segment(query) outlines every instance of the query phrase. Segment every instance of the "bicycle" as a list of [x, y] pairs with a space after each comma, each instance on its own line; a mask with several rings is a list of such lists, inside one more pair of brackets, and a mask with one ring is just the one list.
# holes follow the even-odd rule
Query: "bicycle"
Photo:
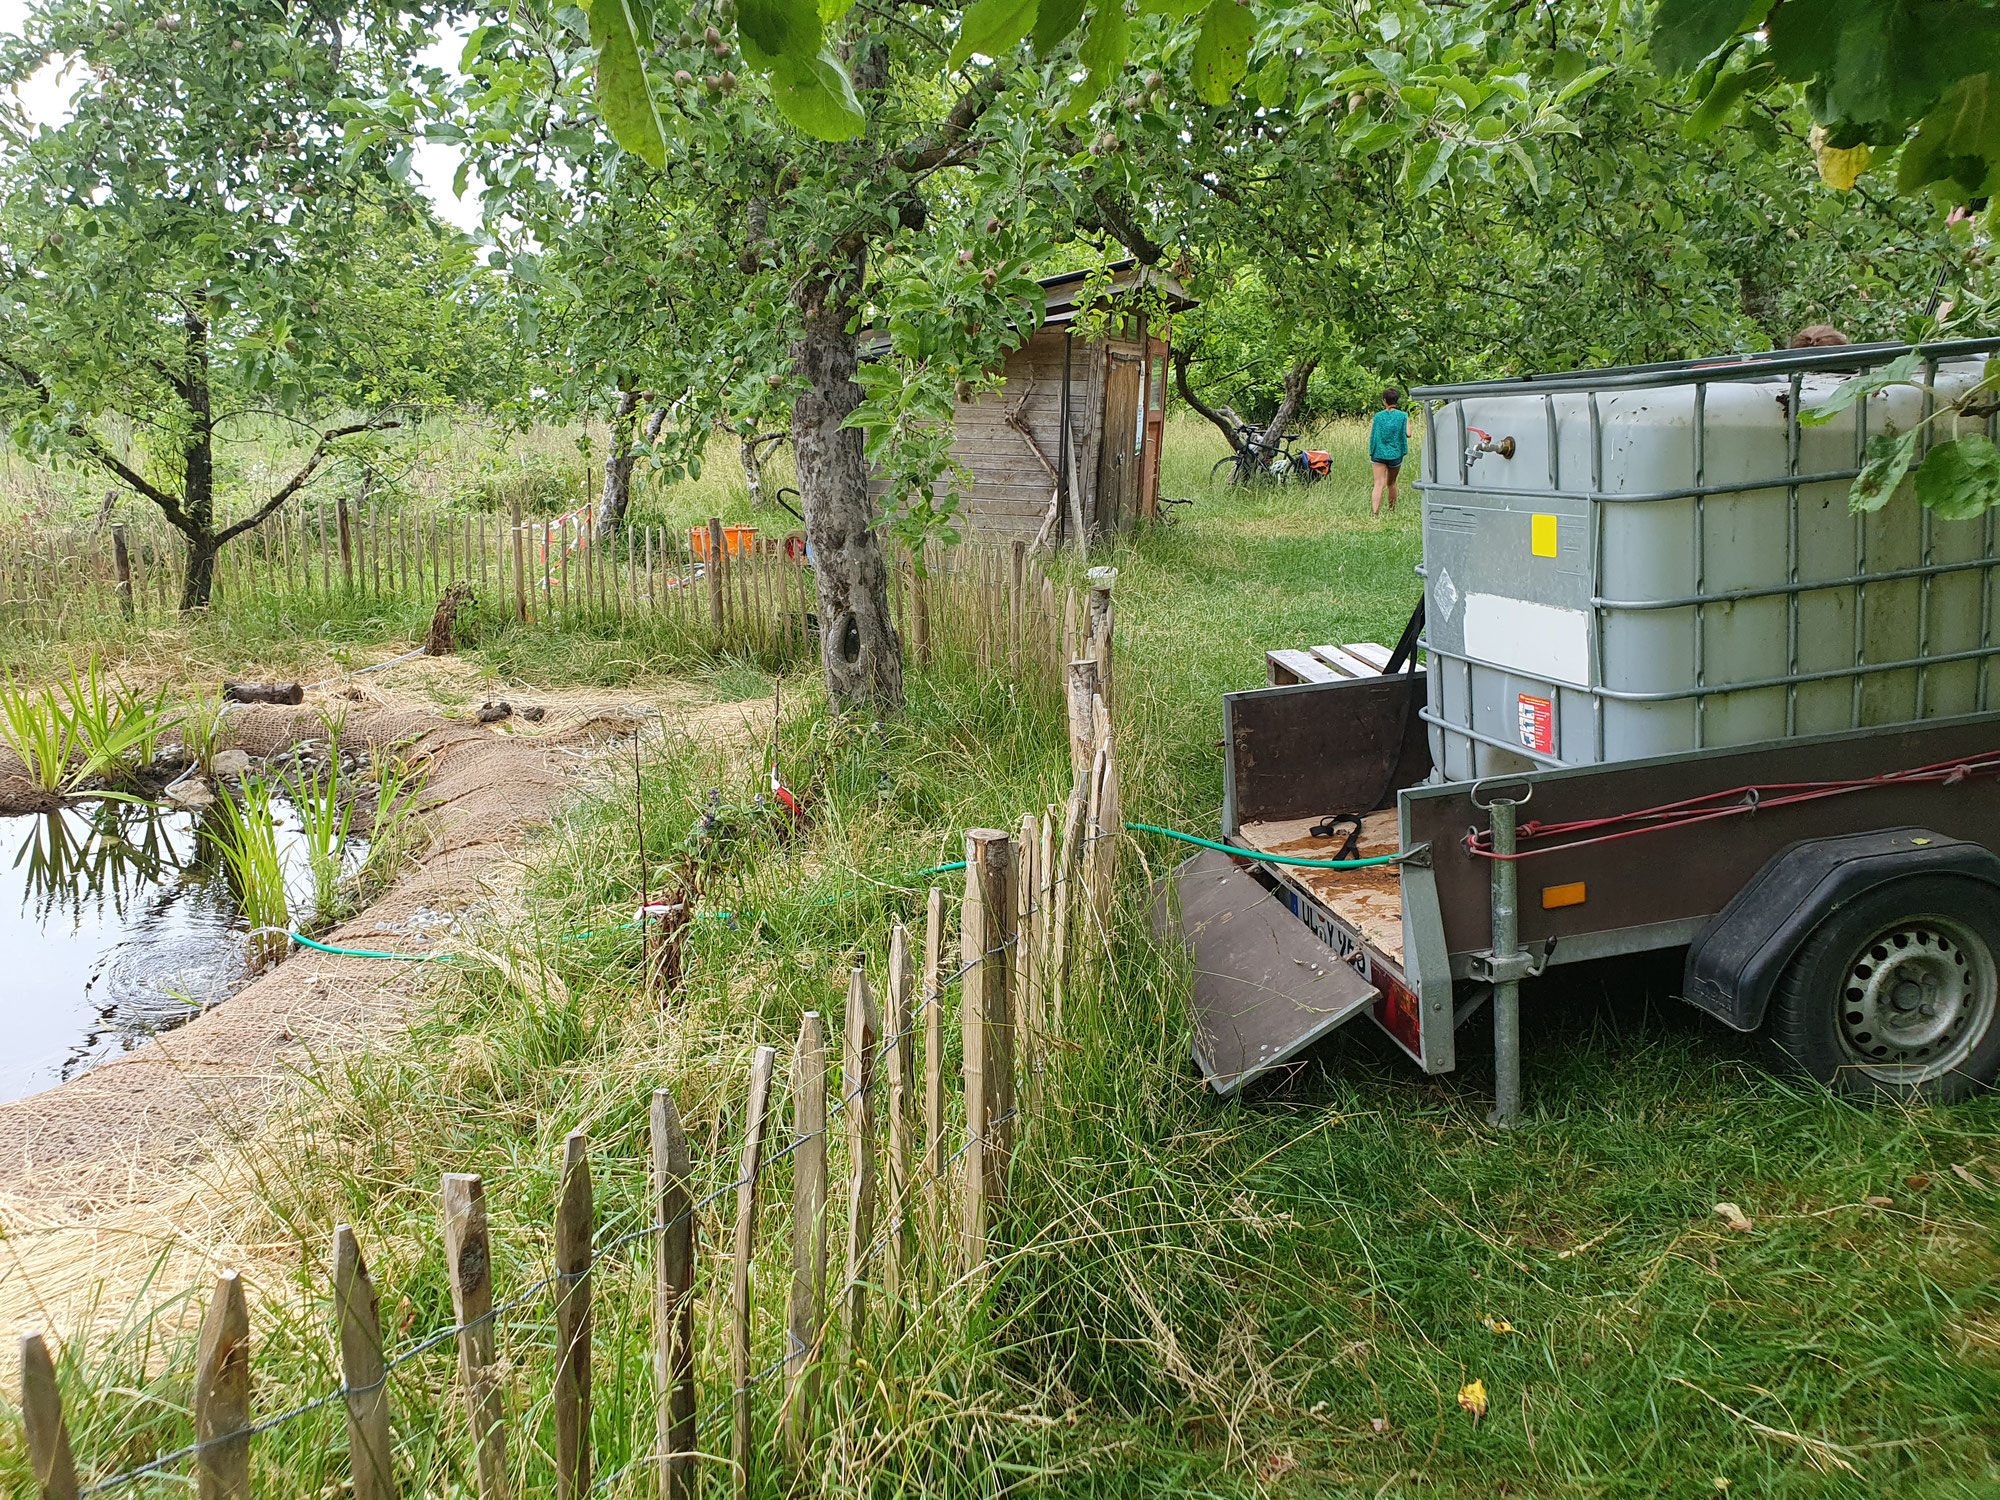
[[1275, 443], [1266, 443], [1253, 427], [1246, 423], [1238, 425], [1239, 444], [1235, 453], [1218, 461], [1211, 470], [1211, 485], [1223, 479], [1225, 469], [1230, 470], [1228, 482], [1244, 486], [1254, 481], [1317, 483], [1331, 471], [1331, 454], [1315, 450], [1294, 450], [1292, 446], [1301, 436], [1296, 433], [1283, 433]]

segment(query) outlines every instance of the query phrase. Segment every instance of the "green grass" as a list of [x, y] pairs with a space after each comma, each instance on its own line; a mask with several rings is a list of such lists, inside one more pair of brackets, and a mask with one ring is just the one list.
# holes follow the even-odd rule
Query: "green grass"
[[[951, 1298], [829, 1395], [836, 1420], [796, 1482], [773, 1460], [759, 1494], [1426, 1497], [1991, 1496], [2000, 1490], [2000, 1104], [1990, 1096], [1947, 1110], [1855, 1106], [1764, 1068], [1754, 1048], [1671, 999], [1674, 972], [1635, 962], [1531, 989], [1525, 1004], [1528, 1116], [1511, 1134], [1486, 1128], [1492, 1053], [1477, 1022], [1461, 1036], [1461, 1071], [1427, 1078], [1363, 1021], [1341, 1031], [1286, 1076], [1218, 1105], [1189, 1068], [1181, 967], [1147, 938], [1144, 885], [1177, 855], [1148, 840], [1129, 858], [1115, 969], [1071, 1007], [1044, 1114], [1031, 1122], [1002, 1239], [1012, 1246], [982, 1303]], [[902, 872], [958, 856], [960, 829], [1015, 820], [1064, 792], [1068, 757], [1054, 697], [950, 667], [912, 676], [909, 713], [882, 728], [831, 723], [807, 687], [786, 695], [785, 779], [808, 798], [810, 830], [787, 843], [755, 801], [762, 772], [681, 740], [646, 749], [648, 861], [706, 881], [684, 987], [664, 1010], [638, 991], [638, 940], [617, 927], [638, 880], [626, 773], [614, 767], [548, 831], [533, 857], [529, 901], [490, 940], [515, 960], [445, 971], [405, 1041], [319, 1070], [235, 1178], [235, 1240], [269, 1247], [255, 1271], [260, 1409], [332, 1388], [324, 1300], [332, 1224], [359, 1225], [396, 1344], [450, 1322], [434, 1222], [438, 1171], [487, 1173], [500, 1296], [545, 1272], [561, 1139], [583, 1127], [595, 1150], [602, 1236], [642, 1215], [645, 1097], [662, 1083], [677, 1090], [704, 1185], [732, 1175], [745, 1064], [757, 1043], [788, 1050], [805, 1008], [837, 1016], [848, 964], [880, 968], [890, 922], [920, 919], [923, 885]], [[1394, 637], [1417, 596], [1417, 510], [1370, 521], [1358, 425], [1331, 431], [1337, 477], [1314, 489], [1210, 492], [1213, 434], [1176, 422], [1163, 488], [1198, 498], [1180, 522], [1119, 546], [1118, 708], [1128, 817], [1209, 832], [1220, 808], [1218, 693], [1261, 682], [1267, 647]], [[124, 1337], [64, 1349], [62, 1373], [87, 1471], [98, 1474], [186, 1439], [185, 1337], [168, 1360], [143, 1319]], [[649, 1429], [645, 1253], [626, 1252], [600, 1271], [596, 1435], [606, 1471], [635, 1456]], [[408, 1493], [467, 1493], [467, 1444], [446, 1347], [397, 1373], [392, 1389]], [[522, 1493], [550, 1493], [546, 1307], [505, 1325]], [[333, 1493], [345, 1476], [337, 1408], [257, 1439], [268, 1493]], [[779, 1352], [787, 1164], [769, 1178], [756, 1327], [758, 1367]], [[704, 1222], [702, 1410], [723, 1402], [724, 1223]], [[714, 697], [761, 696], [763, 668], [708, 664]], [[1457, 1398], [1476, 1379], [1491, 1405], [1477, 1423]], [[23, 1474], [12, 1436], [0, 1438], [0, 1478]], [[1739, 1203], [1755, 1227], [1737, 1234], [1712, 1209]], [[643, 1473], [609, 1492], [647, 1494]]]

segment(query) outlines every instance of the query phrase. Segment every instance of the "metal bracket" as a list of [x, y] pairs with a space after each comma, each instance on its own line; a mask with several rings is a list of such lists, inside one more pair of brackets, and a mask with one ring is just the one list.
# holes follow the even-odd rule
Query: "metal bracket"
[[1471, 955], [1468, 961], [1468, 972], [1471, 979], [1490, 984], [1501, 984], [1539, 976], [1545, 971], [1558, 940], [1553, 936], [1546, 938], [1539, 954], [1524, 950], [1499, 956], [1489, 950]]

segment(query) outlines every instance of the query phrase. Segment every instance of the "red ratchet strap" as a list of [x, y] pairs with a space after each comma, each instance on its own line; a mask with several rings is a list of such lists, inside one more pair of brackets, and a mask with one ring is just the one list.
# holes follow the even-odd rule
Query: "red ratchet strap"
[[1925, 784], [1951, 785], [1978, 775], [2000, 773], [2000, 750], [1920, 767], [1849, 780], [1746, 785], [1680, 801], [1601, 818], [1555, 823], [1528, 821], [1517, 828], [1516, 840], [1565, 839], [1562, 843], [1501, 856], [1492, 851], [1490, 833], [1475, 829], [1468, 832], [1464, 843], [1469, 853], [1483, 858], [1515, 860], [1684, 827], [1705, 822], [1750, 815], [1761, 810], [1835, 797], [1882, 787]]

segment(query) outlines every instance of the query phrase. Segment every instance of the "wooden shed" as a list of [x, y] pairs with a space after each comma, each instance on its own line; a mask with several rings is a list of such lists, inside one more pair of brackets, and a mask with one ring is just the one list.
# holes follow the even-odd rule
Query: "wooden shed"
[[1086, 331], [1075, 328], [1091, 290], [1088, 270], [1041, 279], [1047, 312], [1043, 325], [1006, 359], [1003, 385], [956, 409], [953, 455], [974, 477], [971, 489], [960, 493], [960, 529], [990, 541], [1018, 538], [1054, 545], [1128, 529], [1158, 512], [1159, 462], [1173, 313], [1195, 305], [1172, 277], [1129, 260], [1109, 266], [1109, 287], [1099, 272], [1096, 304], [1105, 307], [1106, 318]]

